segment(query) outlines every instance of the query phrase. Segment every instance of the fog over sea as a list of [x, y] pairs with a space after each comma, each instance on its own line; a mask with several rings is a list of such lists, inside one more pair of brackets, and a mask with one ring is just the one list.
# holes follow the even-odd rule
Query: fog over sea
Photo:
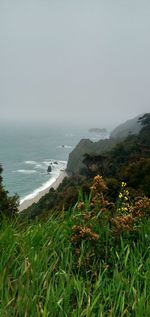
[[[51, 185], [66, 167], [69, 154], [80, 140], [82, 138], [88, 138], [94, 141], [100, 140], [103, 136], [94, 132], [88, 132], [89, 127], [57, 126], [28, 125], [18, 126], [12, 124], [2, 125], [1, 123], [0, 130], [0, 163], [3, 168], [3, 183], [11, 195], [16, 193], [19, 195], [21, 203], [22, 202], [27, 199], [35, 197], [40, 191], [45, 189]], [[52, 171], [48, 175], [47, 170], [49, 165], [51, 165]]]

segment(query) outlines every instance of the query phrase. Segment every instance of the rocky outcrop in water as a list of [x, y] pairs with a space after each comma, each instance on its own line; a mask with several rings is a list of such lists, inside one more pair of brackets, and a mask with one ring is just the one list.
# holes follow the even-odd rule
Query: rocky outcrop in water
[[50, 164], [47, 169], [47, 173], [50, 173], [52, 170], [52, 168]]

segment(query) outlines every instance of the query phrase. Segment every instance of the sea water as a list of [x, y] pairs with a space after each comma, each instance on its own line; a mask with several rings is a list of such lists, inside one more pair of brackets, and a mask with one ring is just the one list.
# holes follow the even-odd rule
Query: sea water
[[[69, 154], [80, 140], [83, 138], [89, 138], [94, 141], [96, 141], [101, 138], [100, 135], [88, 132], [88, 127], [79, 126], [53, 125], [34, 125], [4, 124], [0, 124], [0, 163], [3, 168], [3, 183], [10, 195], [18, 194], [21, 202], [27, 199], [35, 197], [40, 191], [49, 187], [66, 167]], [[47, 169], [50, 164], [51, 168], [51, 172], [47, 174]]]

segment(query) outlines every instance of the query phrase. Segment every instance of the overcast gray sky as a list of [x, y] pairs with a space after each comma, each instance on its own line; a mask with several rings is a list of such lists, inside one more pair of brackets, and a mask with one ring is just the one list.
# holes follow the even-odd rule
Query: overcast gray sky
[[88, 123], [102, 126], [112, 123], [118, 123], [144, 112], [150, 112], [150, 0], [0, 0], [0, 120], [27, 121], [71, 122]]

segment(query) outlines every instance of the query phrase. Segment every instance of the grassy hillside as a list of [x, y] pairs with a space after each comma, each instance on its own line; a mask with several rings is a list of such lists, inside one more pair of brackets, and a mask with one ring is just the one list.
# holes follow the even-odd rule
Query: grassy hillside
[[[17, 207], [17, 197], [10, 198], [3, 187], [0, 168], [0, 245], [1, 249], [0, 268], [0, 317], [48, 317], [131, 317], [148, 317], [150, 313], [150, 188], [150, 113], [142, 118], [143, 127], [138, 136], [131, 136], [108, 152], [108, 156], [95, 156], [89, 155], [85, 157], [87, 176], [77, 176], [66, 178], [56, 191], [52, 190], [37, 203], [20, 215], [16, 215]], [[104, 177], [96, 175], [100, 169]]]
[[1, 256], [0, 265], [0, 317], [26, 316], [81, 317], [95, 317], [99, 316], [124, 317], [130, 316], [137, 317], [149, 316], [150, 308], [150, 224], [150, 199], [131, 203], [125, 184], [122, 184], [116, 205], [110, 205], [104, 197], [103, 193], [106, 189], [106, 185], [101, 177], [95, 177], [90, 194], [84, 198], [81, 191], [77, 202], [72, 209], [52, 214], [47, 218], [39, 222], [24, 223], [17, 219], [10, 222], [5, 219], [1, 222], [0, 233]]

